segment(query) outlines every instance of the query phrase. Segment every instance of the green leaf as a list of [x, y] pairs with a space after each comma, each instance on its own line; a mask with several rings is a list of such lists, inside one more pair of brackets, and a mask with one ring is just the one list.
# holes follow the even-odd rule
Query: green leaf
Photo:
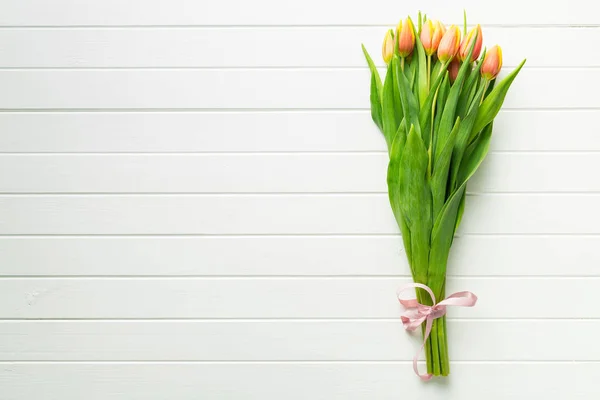
[[[452, 157], [449, 189], [454, 190], [456, 186], [456, 182], [458, 178], [459, 168], [463, 158], [464, 153], [467, 147], [472, 129], [478, 114], [479, 106], [479, 101], [475, 101], [471, 108], [467, 117], [460, 126], [454, 147]], [[486, 87], [482, 86], [476, 94], [476, 98], [481, 98]]]
[[445, 281], [448, 256], [455, 232], [455, 227], [462, 197], [465, 191], [465, 186], [461, 186], [457, 192], [448, 200], [437, 219], [432, 232], [432, 236], [427, 285], [432, 289], [436, 297], [440, 297], [443, 290]]
[[465, 184], [470, 179], [480, 166], [486, 155], [489, 149], [493, 125], [493, 123], [491, 123], [485, 127], [477, 139], [469, 147], [459, 169], [459, 177], [457, 185], [459, 187]]
[[442, 71], [446, 71], [447, 67], [448, 63], [449, 65], [450, 60], [445, 63], [445, 64], [438, 60], [436, 60], [434, 67], [433, 65], [431, 76], [434, 77], [432, 76], [438, 77], [441, 73], [442, 77], [443, 75]]
[[430, 245], [430, 238], [432, 223], [431, 209], [432, 205], [431, 193], [427, 178], [427, 173], [429, 157], [422, 140], [413, 127], [411, 127], [401, 156], [399, 180], [400, 206], [402, 214], [410, 231], [412, 264], [415, 278], [418, 282], [426, 282]]
[[402, 213], [401, 207], [400, 178], [400, 162], [406, 141], [405, 124], [405, 120], [403, 119], [394, 138], [390, 151], [390, 157], [387, 174], [388, 194], [391, 207], [398, 225], [401, 231], [407, 257], [412, 267], [410, 231]]
[[473, 135], [479, 132], [487, 125], [491, 123], [498, 113], [504, 101], [507, 91], [527, 60], [523, 60], [517, 68], [508, 75], [499, 83], [495, 87], [485, 99], [481, 106], [471, 134]]
[[448, 139], [445, 144], [443, 150], [441, 151], [434, 167], [431, 179], [431, 187], [433, 202], [433, 217], [435, 221], [445, 203], [448, 184], [448, 176], [455, 140], [461, 126], [460, 118], [457, 119]]
[[465, 206], [466, 192], [466, 185], [465, 187], [465, 191], [463, 191], [462, 197], [459, 205], [456, 223], [455, 226], [455, 233], [456, 231], [460, 225], [464, 211]]
[[395, 85], [393, 77], [393, 63], [389, 64], [383, 87], [382, 116], [382, 124], [384, 136], [389, 150], [392, 144], [393, 138], [398, 128], [399, 122], [396, 118], [396, 108], [400, 108], [400, 105], [396, 106], [394, 95], [394, 87]]
[[380, 97], [382, 96], [382, 81], [376, 66], [368, 52], [365, 47], [364, 44], [361, 44], [364, 56], [365, 56], [367, 62], [372, 75], [375, 77], [375, 84]]
[[431, 89], [425, 101], [421, 106], [419, 118], [420, 125], [423, 126], [426, 124], [427, 120], [431, 120], [431, 115], [433, 111], [433, 105], [435, 100], [438, 93], [438, 89], [440, 86], [446, 74], [440, 72], [446, 70], [448, 63], [447, 63], [442, 66], [431, 87]]
[[437, 98], [434, 103], [432, 111], [435, 113], [433, 129], [433, 134], [430, 148], [432, 149], [434, 154], [436, 150], [436, 138], [439, 127], [441, 122], [441, 118], [444, 110], [443, 106], [447, 99], [450, 90], [449, 75], [448, 70], [444, 74], [444, 78], [440, 86], [438, 91]]
[[382, 107], [380, 94], [377, 91], [376, 83], [376, 79], [374, 74], [372, 74], [371, 81], [370, 97], [371, 111], [371, 115], [373, 120], [380, 130], [382, 133], [383, 131]]
[[[470, 67], [469, 63], [466, 62], [461, 65], [456, 79], [450, 90], [450, 92], [444, 106], [440, 124], [437, 130], [436, 129], [434, 160], [434, 166], [437, 161], [439, 154], [442, 150], [454, 124], [455, 120], [455, 113], [458, 100], [462, 88], [463, 82]], [[472, 54], [477, 38], [475, 37], [470, 47], [467, 59], [471, 58]]]
[[473, 69], [466, 80], [458, 102], [457, 109], [457, 115], [463, 118], [466, 114], [477, 90], [480, 79], [480, 70], [486, 51], [484, 50], [482, 56]]
[[417, 57], [418, 62], [417, 69], [418, 76], [417, 80], [418, 90], [417, 89], [419, 102], [420, 107], [423, 107], [429, 94], [428, 81], [427, 60], [423, 45], [419, 37], [420, 36], [416, 36], [415, 44], [416, 50], [415, 52]]
[[[421, 136], [421, 131], [419, 123], [419, 106], [416, 98], [410, 88], [410, 84], [402, 70], [401, 71], [401, 66], [398, 61], [394, 62], [396, 72], [395, 76], [398, 81], [399, 87], [398, 86], [402, 105], [403, 115], [406, 120], [407, 127], [413, 126], [418, 136]], [[393, 59], [397, 59], [396, 55]]]
[[396, 119], [398, 125], [404, 116], [399, 89], [398, 78], [396, 74], [397, 66], [399, 60], [397, 56], [394, 56], [390, 64], [392, 67], [392, 75], [394, 86], [393, 84], [394, 98]]

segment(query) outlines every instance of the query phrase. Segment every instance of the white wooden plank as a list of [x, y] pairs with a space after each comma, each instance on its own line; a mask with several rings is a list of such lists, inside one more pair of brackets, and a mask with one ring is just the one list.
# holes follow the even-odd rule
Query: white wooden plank
[[[337, 111], [265, 112], [238, 112], [65, 112], [36, 112], [0, 113], [0, 150], [7, 152], [213, 152], [236, 151], [246, 152], [257, 151], [328, 151], [385, 150], [385, 140], [372, 121], [369, 111]], [[530, 124], [547, 120], [528, 113]], [[590, 132], [584, 128], [577, 132]]]
[[489, 4], [473, 0], [464, 1], [459, 7], [453, 3], [433, 1], [423, 1], [410, 7], [391, 0], [380, 0], [366, 6], [362, 3], [337, 0], [307, 0], [301, 3], [284, 3], [273, 0], [257, 0], [250, 3], [240, 0], [231, 0], [214, 3], [191, 0], [174, 0], [167, 2], [160, 0], [130, 0], [125, 4], [118, 0], [93, 1], [55, 0], [50, 3], [44, 0], [3, 0], [0, 9], [0, 25], [17, 26], [108, 25], [303, 25], [394, 24], [409, 12], [416, 14], [419, 7], [431, 17], [442, 19], [446, 22], [462, 23], [462, 8], [468, 11], [470, 21], [488, 24], [524, 24], [528, 25], [545, 24], [597, 24], [595, 3], [585, 0], [554, 4], [550, 7], [543, 7], [546, 3], [507, 0], [491, 11]]
[[[179, 237], [164, 237], [0, 237], [0, 253], [3, 261], [0, 265], [0, 275], [7, 276], [208, 276], [373, 276], [406, 275], [410, 272], [399, 236], [337, 236]], [[600, 276], [600, 253], [596, 251], [600, 243], [600, 236], [464, 236], [455, 238], [450, 257], [448, 276]]]
[[[92, 29], [0, 29], [0, 67], [20, 68], [71, 67], [81, 68], [114, 67], [338, 67], [365, 67], [365, 60], [358, 44], [364, 43], [380, 67], [385, 65], [380, 54], [381, 42], [387, 27], [350, 27], [206, 28], [154, 29], [150, 28]], [[483, 37], [488, 48], [495, 44], [504, 45], [504, 66], [517, 66], [524, 57], [528, 58], [528, 66], [544, 66], [575, 67], [600, 65], [600, 57], [597, 52], [589, 51], [600, 39], [600, 29], [580, 28], [497, 28], [484, 26]], [[578, 57], [556, 57], [556, 48], [568, 48]], [[235, 43], [236, 52], [223, 43]]]
[[[420, 335], [406, 335], [399, 319], [395, 321], [267, 321], [59, 321], [27, 322], [21, 321], [1, 322], [0, 361], [286, 361], [411, 361], [421, 342]], [[600, 335], [600, 320], [549, 320], [474, 321], [448, 320], [449, 357], [453, 361], [600, 361], [600, 349], [589, 342]]]
[[[207, 152], [338, 151], [385, 151], [385, 141], [371, 120], [369, 110], [352, 111], [194, 112], [36, 112], [0, 113], [0, 151], [5, 152]], [[506, 110], [500, 112], [495, 121], [491, 151], [600, 151], [600, 137], [594, 129], [589, 129], [600, 117], [600, 111], [594, 110], [526, 111]]]
[[183, 400], [195, 400], [199, 398], [238, 400], [253, 398], [284, 398], [292, 400], [370, 400], [374, 399], [389, 400], [406, 397], [409, 392], [412, 398], [423, 400], [454, 399], [475, 400], [483, 398], [490, 400], [504, 400], [508, 398], [535, 397], [581, 399], [600, 394], [599, 386], [591, 384], [600, 372], [599, 363], [542, 363], [453, 363], [451, 378], [424, 384], [412, 374], [412, 367], [407, 363], [352, 363], [348, 364], [298, 363], [237, 363], [215, 364], [165, 363], [142, 364], [138, 363], [111, 364], [107, 363], [19, 363], [1, 364], [0, 379], [4, 393], [10, 400], [28, 400], [41, 396], [49, 400], [78, 400], [83, 392], [89, 400], [162, 400], [177, 394], [177, 398]]
[[[245, 234], [395, 234], [399, 232], [385, 194], [323, 195], [286, 195], [37, 195], [0, 196], [0, 234]], [[600, 196], [593, 194], [488, 194], [468, 197], [460, 234], [599, 234], [600, 216], [596, 211]]]
[[590, 170], [600, 170], [600, 153], [559, 153], [547, 154], [525, 153], [491, 153], [486, 159], [478, 172], [469, 183], [469, 190], [473, 192], [592, 192], [600, 190], [600, 182]]
[[[4, 70], [0, 72], [0, 108], [9, 109], [261, 109], [369, 108], [369, 76], [367, 68], [350, 69], [264, 69], [142, 70]], [[575, 73], [568, 69], [541, 69], [529, 68], [523, 70], [512, 86], [504, 104], [506, 109], [541, 108], [591, 108], [600, 107], [600, 98], [594, 94], [600, 90], [600, 82], [596, 78], [598, 72], [594, 69], [581, 69]], [[511, 70], [503, 69], [504, 75]]]
[[[232, 154], [228, 154], [116, 155], [0, 155], [0, 193], [301, 193], [387, 193], [386, 175], [388, 162], [387, 151], [371, 154]], [[597, 153], [563, 153], [547, 154], [525, 153], [491, 153], [469, 187], [471, 192], [600, 192], [600, 180], [596, 179], [596, 171], [600, 170], [600, 158]]]
[[600, 388], [592, 383], [600, 372], [600, 364], [576, 362], [564, 363], [453, 363], [451, 377], [424, 384], [415, 376], [409, 363], [373, 363], [200, 363], [2, 363], [0, 370], [0, 383], [6, 396], [12, 400], [28, 400], [42, 396], [48, 400], [79, 400], [83, 392], [88, 400], [163, 400], [177, 394], [177, 400], [195, 400], [199, 398], [237, 400], [279, 398], [294, 400], [314, 399], [319, 400], [392, 400], [409, 397], [420, 400], [462, 399], [467, 400], [504, 400], [508, 398], [542, 397], [549, 398], [587, 399], [600, 393]]
[[[64, 278], [5, 278], [0, 280], [0, 318], [28, 319], [79, 318], [120, 318], [133, 319], [158, 318], [398, 318], [403, 311], [395, 297], [397, 288], [413, 280], [409, 278], [187, 278], [106, 278], [102, 279]], [[600, 311], [596, 305], [599, 278], [448, 278], [447, 294], [468, 289], [480, 297], [475, 308], [453, 308], [448, 315], [454, 318], [600, 318]]]

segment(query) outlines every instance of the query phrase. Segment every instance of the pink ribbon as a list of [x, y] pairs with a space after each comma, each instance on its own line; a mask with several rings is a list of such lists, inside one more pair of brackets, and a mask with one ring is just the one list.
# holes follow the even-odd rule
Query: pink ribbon
[[[404, 328], [409, 331], [414, 331], [424, 322], [426, 322], [426, 326], [423, 343], [420, 349], [413, 358], [413, 368], [415, 372], [423, 381], [427, 381], [432, 378], [432, 374], [419, 374], [417, 363], [420, 354], [423, 350], [432, 328], [433, 320], [441, 317], [446, 314], [446, 306], [473, 307], [477, 301], [477, 296], [471, 292], [466, 291], [458, 292], [450, 295], [442, 301], [436, 304], [436, 300], [433, 292], [428, 286], [418, 283], [413, 283], [401, 287], [397, 292], [398, 300], [406, 309], [405, 313], [401, 317]], [[433, 306], [429, 306], [421, 304], [415, 299], [401, 299], [400, 293], [410, 288], [420, 288], [426, 290], [429, 294], [432, 300]]]

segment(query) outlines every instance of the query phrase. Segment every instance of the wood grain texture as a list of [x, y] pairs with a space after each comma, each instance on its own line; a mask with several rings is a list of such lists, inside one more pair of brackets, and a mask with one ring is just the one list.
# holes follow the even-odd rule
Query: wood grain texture
[[[365, 7], [364, 4], [339, 0], [310, 0], [296, 4], [287, 4], [274, 0], [257, 0], [251, 3], [241, 0], [229, 0], [217, 3], [191, 0], [177, 0], [166, 2], [159, 0], [130, 0], [125, 8], [120, 0], [107, 0], [100, 2], [96, 0], [56, 0], [51, 3], [41, 0], [5, 0], [0, 8], [0, 24], [12, 26], [84, 26], [107, 25], [111, 26], [134, 25], [204, 25], [208, 26], [255, 25], [315, 25], [382, 24], [395, 25], [399, 17], [409, 12], [416, 13], [416, 6], [408, 7], [392, 0], [379, 0], [376, 7]], [[507, 0], [499, 7], [491, 9], [489, 5], [476, 0], [465, 0], [460, 7], [450, 3], [427, 0], [418, 5], [430, 15], [449, 23], [462, 24], [462, 7], [469, 11], [470, 20], [485, 24], [510, 25], [546, 25], [550, 24], [567, 25], [572, 24], [597, 25], [595, 3], [584, 0], [577, 0], [566, 3], [558, 3], [552, 7], [545, 7], [541, 13], [539, 3], [526, 3], [516, 0]]]
[[[385, 141], [373, 123], [368, 110], [341, 111], [262, 111], [179, 112], [0, 112], [0, 152], [54, 152], [65, 153], [148, 152], [155, 153], [178, 152], [298, 152], [385, 151]], [[491, 151], [600, 151], [600, 136], [592, 129], [588, 129], [600, 116], [600, 110], [504, 110], [496, 117]]]
[[470, 185], [464, 220], [454, 244], [449, 264], [448, 291], [471, 290], [479, 296], [477, 308], [448, 310], [452, 377], [424, 385], [413, 375], [410, 362], [420, 340], [403, 333], [395, 289], [411, 280], [400, 237], [385, 194], [385, 142], [368, 115], [368, 74], [359, 45], [364, 42], [381, 69], [380, 44], [384, 31], [411, 9], [393, 0], [379, 0], [371, 4], [333, 0], [308, 0], [298, 3], [270, 0], [210, 2], [193, 0], [5, 0], [0, 3], [0, 343], [0, 400], [23, 400], [286, 399], [361, 400], [410, 398], [462, 400], [549, 399], [594, 399], [600, 394], [594, 379], [600, 374], [598, 291], [600, 254], [600, 182], [596, 178], [600, 157], [598, 78], [600, 26], [595, 2], [583, 0], [552, 4], [511, 0], [496, 6], [473, 0], [460, 4], [425, 1], [418, 8], [448, 23], [462, 23], [462, 7], [469, 12], [469, 22], [483, 24], [485, 46], [504, 46], [504, 76], [525, 56], [529, 60], [513, 86], [496, 121], [490, 155]]
[[[385, 26], [370, 27], [324, 27], [188, 28], [164, 29], [133, 28], [25, 29], [0, 29], [0, 50], [4, 56], [0, 61], [1, 68], [170, 68], [185, 67], [189, 68], [292, 67], [365, 67], [366, 62], [358, 44], [364, 43], [379, 66], [385, 66], [380, 54], [381, 41], [386, 30]], [[517, 66], [525, 56], [529, 67], [565, 67], [600, 66], [600, 57], [597, 52], [589, 51], [600, 39], [600, 28], [574, 28], [484, 27], [484, 39], [488, 48], [497, 43], [511, 44], [503, 53], [503, 64], [508, 67]], [[555, 48], [567, 48], [578, 57], [556, 57]], [[235, 51], [225, 44], [235, 43]]]
[[[36, 237], [0, 237], [0, 251], [3, 261], [0, 265], [0, 276], [262, 276], [408, 276], [410, 272], [399, 236], [271, 236], [233, 236], [207, 237], [164, 236]], [[465, 235], [456, 238], [450, 256], [448, 271], [449, 276], [600, 276], [597, 266], [600, 262], [600, 254], [596, 250], [600, 242], [600, 235], [582, 236]]]
[[[341, 194], [205, 195], [160, 194], [153, 195], [0, 195], [0, 234], [16, 235], [141, 234], [169, 234], [173, 235], [208, 234], [309, 234], [399, 234], [385, 194]], [[600, 234], [600, 216], [595, 212], [600, 194], [568, 194], [492, 194], [467, 196], [467, 208], [458, 234]]]
[[[588, 385], [600, 372], [598, 363], [569, 362], [565, 363], [453, 363], [452, 378], [424, 385], [412, 375], [412, 367], [408, 362], [376, 363], [291, 363], [102, 363], [0, 363], [0, 383], [6, 396], [12, 400], [28, 400], [42, 392], [48, 400], [76, 399], [83, 393], [89, 393], [86, 398], [93, 400], [162, 400], [176, 393], [179, 400], [196, 400], [199, 393], [213, 399], [246, 400], [249, 393], [260, 398], [284, 398], [293, 400], [318, 399], [370, 400], [374, 398], [385, 400], [398, 399], [410, 393], [421, 399], [475, 399], [503, 400], [520, 396], [540, 396], [583, 400], [600, 393], [597, 385]], [[502, 377], [502, 384], [498, 384], [498, 377]], [[564, 385], [565, 381], [569, 382], [574, 386]]]
[[[357, 154], [204, 154], [138, 155], [0, 155], [0, 193], [380, 193], [387, 194], [386, 174], [389, 157], [386, 152]], [[468, 190], [475, 193], [600, 192], [600, 180], [595, 178], [600, 166], [599, 153], [537, 153], [491, 153], [469, 185]]]
[[[396, 318], [403, 312], [394, 295], [398, 287], [411, 282], [410, 278], [368, 277], [326, 278], [195, 278], [184, 277], [180, 278], [6, 278], [0, 279], [0, 291], [2, 298], [0, 305], [0, 318], [25, 319], [81, 318], [85, 319], [212, 318]], [[465, 278], [448, 278], [447, 293], [469, 290], [483, 297], [474, 308], [452, 308], [452, 318], [600, 318], [600, 313], [595, 303], [596, 291], [600, 278], [522, 278]], [[561, 294], [556, 296], [545, 295], [551, 293]]]
[[[407, 336], [399, 319], [392, 321], [328, 321], [324, 320], [302, 321], [275, 321], [271, 320], [237, 321], [39, 321], [35, 322], [15, 321], [0, 323], [3, 339], [0, 343], [0, 361], [230, 361], [411, 361], [421, 339], [415, 335]], [[594, 361], [600, 357], [600, 351], [593, 340], [581, 339], [580, 331], [591, 337], [600, 336], [600, 320], [576, 320], [568, 322], [553, 320], [515, 320], [505, 321], [483, 320], [448, 320], [450, 357], [454, 361]]]
[[[347, 69], [276, 69], [128, 70], [0, 70], [0, 84], [4, 89], [0, 94], [0, 109], [60, 109], [84, 110], [89, 109], [107, 110], [120, 109], [359, 109], [369, 108], [369, 80], [368, 67]], [[600, 107], [600, 98], [594, 94], [600, 90], [600, 82], [596, 78], [598, 71], [592, 68], [579, 69], [575, 75], [570, 69], [556, 68], [524, 68], [514, 82], [504, 104], [505, 109], [571, 109]], [[507, 68], [502, 71], [502, 77], [511, 70]]]

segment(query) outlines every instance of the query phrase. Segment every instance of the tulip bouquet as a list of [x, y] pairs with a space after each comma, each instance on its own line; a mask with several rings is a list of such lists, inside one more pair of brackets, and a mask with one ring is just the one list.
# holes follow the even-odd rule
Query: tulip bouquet
[[[442, 23], [419, 15], [416, 28], [410, 17], [400, 22], [396, 29], [387, 31], [383, 43], [383, 58], [388, 67], [383, 83], [371, 57], [363, 46], [363, 51], [371, 71], [370, 101], [372, 118], [383, 134], [387, 143], [389, 162], [387, 176], [389, 198], [395, 218], [400, 228], [416, 291], [418, 306], [428, 310], [413, 328], [427, 320], [427, 327], [423, 326], [428, 375], [422, 377], [429, 379], [432, 375], [449, 375], [448, 345], [446, 332], [445, 305], [461, 305], [450, 301], [436, 304], [430, 293], [438, 299], [445, 298], [446, 267], [450, 248], [464, 211], [466, 186], [488, 152], [494, 119], [500, 109], [509, 88], [524, 64], [525, 60], [495, 86], [495, 79], [502, 67], [502, 53], [500, 47], [494, 46], [480, 56], [483, 39], [481, 27], [477, 25], [467, 34], [466, 15], [464, 26], [464, 37], [461, 41], [461, 31], [456, 25], [446, 29]], [[403, 318], [406, 327], [410, 318]]]

